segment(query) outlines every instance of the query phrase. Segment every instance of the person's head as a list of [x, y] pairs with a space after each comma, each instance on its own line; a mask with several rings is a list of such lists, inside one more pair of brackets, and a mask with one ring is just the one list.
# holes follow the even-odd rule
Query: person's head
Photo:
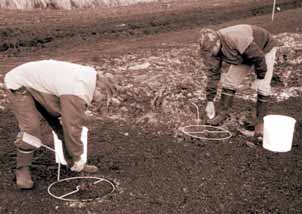
[[221, 46], [220, 38], [219, 37], [218, 32], [212, 29], [208, 28], [202, 28], [200, 31], [199, 35], [199, 39], [200, 53], [203, 54], [203, 53], [211, 55], [216, 56], [220, 50]]
[[114, 76], [113, 74], [107, 73], [98, 72], [97, 77], [96, 88], [94, 94], [93, 100], [94, 102], [100, 104], [104, 102], [102, 101], [106, 101], [106, 106], [108, 107], [112, 101], [115, 95], [116, 96], [119, 89], [118, 81], [117, 80]]

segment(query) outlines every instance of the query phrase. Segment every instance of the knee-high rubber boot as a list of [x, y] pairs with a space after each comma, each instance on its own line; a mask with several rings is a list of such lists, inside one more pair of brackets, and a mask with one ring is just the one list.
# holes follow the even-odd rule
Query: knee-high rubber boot
[[254, 136], [257, 137], [263, 137], [263, 127], [264, 123], [263, 119], [264, 117], [267, 113], [267, 108], [270, 97], [271, 96], [265, 96], [258, 94], [257, 98], [256, 111], [256, 122]]
[[16, 164], [17, 162], [16, 171], [16, 183], [18, 188], [23, 189], [32, 189], [34, 184], [32, 180], [31, 173], [29, 167], [30, 166], [32, 162], [33, 156], [34, 151], [29, 151], [23, 150], [18, 148], [17, 151]]
[[220, 124], [227, 118], [228, 112], [228, 111], [232, 105], [234, 97], [236, 91], [235, 90], [227, 89], [223, 88], [222, 90], [221, 97], [219, 105], [217, 114], [216, 115], [213, 119], [207, 121], [208, 124], [211, 125], [216, 126]]

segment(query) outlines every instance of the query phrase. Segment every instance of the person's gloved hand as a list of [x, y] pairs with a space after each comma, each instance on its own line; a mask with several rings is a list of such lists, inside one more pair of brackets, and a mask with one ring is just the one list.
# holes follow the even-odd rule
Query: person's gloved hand
[[214, 102], [210, 101], [208, 103], [207, 101], [207, 105], [205, 110], [206, 112], [206, 114], [209, 119], [213, 119], [214, 118], [216, 113], [215, 114], [215, 109]]
[[81, 158], [80, 160], [74, 162], [73, 166], [69, 169], [71, 169], [71, 171], [79, 172], [83, 170], [86, 163], [84, 160], [84, 159]]

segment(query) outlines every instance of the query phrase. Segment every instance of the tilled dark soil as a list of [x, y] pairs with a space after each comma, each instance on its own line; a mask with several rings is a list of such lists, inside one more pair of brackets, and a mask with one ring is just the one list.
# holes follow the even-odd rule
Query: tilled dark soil
[[[175, 127], [155, 126], [151, 124], [137, 125], [132, 121], [96, 120], [90, 121], [89, 150], [89, 161], [99, 167], [100, 171], [95, 176], [106, 177], [116, 184], [117, 190], [111, 195], [100, 201], [85, 203], [69, 203], [58, 201], [47, 194], [47, 187], [58, 178], [53, 154], [42, 149], [38, 151], [32, 167], [33, 177], [36, 184], [32, 191], [21, 191], [16, 189], [14, 180], [15, 160], [15, 149], [13, 144], [17, 131], [17, 123], [12, 113], [6, 108], [0, 111], [0, 175], [1, 179], [0, 192], [0, 213], [106, 213], [110, 214], [123, 213], [182, 213], [241, 214], [245, 213], [302, 214], [301, 196], [302, 192], [302, 159], [301, 136], [302, 98], [298, 97], [283, 102], [271, 104], [270, 113], [286, 114], [297, 119], [292, 151], [285, 153], [273, 153], [263, 149], [260, 144], [256, 144], [251, 139], [243, 137], [236, 130], [232, 130], [233, 137], [225, 141], [200, 141], [188, 138], [181, 140], [175, 137]], [[11, 20], [3, 23], [11, 24], [11, 29], [20, 29], [10, 31], [5, 40], [10, 44], [8, 49], [2, 49], [0, 70], [3, 75], [10, 68], [25, 61], [51, 57], [72, 61], [102, 63], [102, 57], [110, 59], [117, 55], [145, 50], [149, 51], [161, 45], [165, 48], [173, 48], [193, 42], [199, 25], [211, 25], [217, 27], [243, 22], [263, 25], [274, 33], [287, 32], [301, 32], [301, 9], [279, 12], [274, 22], [270, 22], [270, 14], [263, 16], [257, 15], [269, 13], [272, 1], [249, 1], [249, 3], [236, 5], [224, 3], [219, 10], [215, 8], [176, 10], [170, 14], [161, 13], [133, 16], [128, 18], [106, 19], [99, 22], [109, 25], [108, 29], [121, 23], [127, 24], [125, 29], [110, 31], [93, 22], [75, 22], [72, 15], [65, 17], [65, 13], [46, 11], [51, 20], [63, 19], [62, 23], [49, 21], [32, 23], [32, 20], [38, 20], [36, 14], [43, 15], [43, 11], [19, 14], [15, 11], [0, 13], [1, 20]], [[253, 103], [236, 100], [232, 112], [234, 114], [250, 109]], [[301, 1], [278, 1], [282, 9], [301, 6]], [[51, 144], [50, 130], [43, 124], [44, 143]], [[62, 168], [62, 178], [78, 175], [64, 168]], [[31, 45], [21, 45], [20, 41], [36, 41]], [[25, 14], [27, 19], [12, 20], [11, 17], [21, 17]], [[53, 38], [48, 41], [34, 43], [41, 39], [49, 38]], [[105, 190], [95, 188], [94, 191], [102, 194]], [[1, 24], [1, 30], [9, 28]], [[251, 16], [256, 16], [249, 19], [242, 19]], [[1, 39], [2, 48], [4, 43]]]
[[[273, 153], [265, 150], [259, 145], [251, 146], [247, 143], [250, 139], [245, 138], [235, 132], [230, 140], [217, 142], [189, 140], [177, 142], [173, 135], [173, 132], [165, 127], [159, 130], [151, 127], [139, 127], [105, 121], [92, 123], [89, 152], [90, 161], [100, 167], [100, 172], [93, 176], [103, 176], [113, 181], [117, 187], [117, 191], [102, 201], [86, 203], [64, 203], [50, 197], [47, 193], [47, 186], [56, 180], [56, 165], [51, 161], [53, 155], [41, 150], [33, 166], [33, 174], [36, 185], [33, 191], [18, 191], [14, 185], [14, 154], [12, 142], [16, 133], [16, 125], [11, 113], [2, 112], [1, 117], [6, 124], [1, 125], [3, 136], [1, 140], [1, 213], [68, 213], [72, 212], [81, 213], [236, 213], [302, 213], [301, 198], [302, 185], [301, 180], [302, 155], [301, 140], [301, 120], [297, 122], [292, 151], [285, 153]], [[300, 109], [302, 98], [293, 98], [287, 101], [271, 107], [270, 112], [284, 114], [297, 118], [302, 118]], [[249, 105], [239, 100], [234, 105], [241, 110]], [[63, 169], [62, 178], [76, 175]], [[104, 189], [94, 188], [95, 193], [103, 194]]]

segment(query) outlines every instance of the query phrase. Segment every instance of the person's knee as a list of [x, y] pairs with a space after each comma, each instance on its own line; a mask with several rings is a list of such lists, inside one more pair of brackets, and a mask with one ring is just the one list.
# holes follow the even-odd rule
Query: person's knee
[[232, 78], [230, 77], [224, 76], [221, 82], [222, 88], [231, 90], [235, 90], [234, 91], [238, 89], [239, 82], [236, 78]]
[[263, 96], [270, 96], [271, 94], [271, 86], [267, 86], [263, 85], [261, 87], [260, 85], [257, 89], [257, 93]]
[[40, 125], [38, 122], [36, 124], [33, 120], [33, 122], [30, 127], [28, 127], [24, 128], [21, 132], [19, 132], [16, 138], [15, 143], [16, 147], [23, 150], [33, 150], [37, 149], [37, 148], [25, 142], [24, 143], [23, 136], [25, 132], [27, 132], [26, 133], [35, 137], [41, 140], [41, 136]]
[[239, 87], [235, 84], [228, 82], [223, 82], [222, 84], [222, 88], [230, 91], [236, 91], [238, 88]]
[[271, 89], [270, 88], [268, 89], [258, 89], [257, 92], [258, 94], [266, 97], [269, 96], [271, 96]]
[[32, 122], [24, 131], [38, 138], [42, 137], [39, 135], [41, 135], [40, 126], [40, 121], [38, 120], [33, 120]]

